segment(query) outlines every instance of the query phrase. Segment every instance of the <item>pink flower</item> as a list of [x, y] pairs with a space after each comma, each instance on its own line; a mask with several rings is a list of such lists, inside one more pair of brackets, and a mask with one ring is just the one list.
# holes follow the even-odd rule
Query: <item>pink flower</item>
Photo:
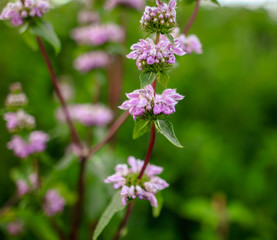
[[[111, 122], [113, 118], [113, 114], [111, 110], [104, 106], [100, 104], [94, 104], [96, 105], [88, 104], [75, 104], [68, 107], [69, 113], [72, 119], [79, 122], [87, 127], [95, 125], [100, 126], [104, 126]], [[65, 122], [65, 118], [62, 109], [58, 109], [56, 113], [56, 115], [57, 119], [61, 122]]]
[[149, 38], [146, 39], [142, 39], [137, 43], [131, 46], [132, 52], [127, 55], [127, 58], [130, 58], [136, 60], [136, 63], [139, 70], [146, 69], [152, 69], [157, 71], [162, 70], [166, 65], [175, 63], [175, 55], [182, 56], [186, 54], [182, 49], [178, 40], [175, 40], [175, 47], [167, 40], [162, 40], [156, 45], [153, 40]]
[[25, 20], [29, 18], [39, 17], [40, 19], [49, 9], [49, 4], [48, 0], [26, 0], [23, 6], [22, 2], [19, 0], [17, 2], [13, 3], [9, 2], [3, 10], [0, 15], [0, 20], [10, 20], [11, 22], [14, 26], [23, 25], [24, 21]]
[[176, 93], [176, 89], [165, 89], [161, 95], [158, 94], [154, 95], [154, 91], [151, 85], [149, 85], [144, 89], [140, 89], [125, 95], [130, 99], [122, 103], [122, 105], [118, 107], [123, 110], [128, 110], [133, 117], [135, 121], [136, 118], [145, 114], [148, 112], [155, 114], [153, 115], [164, 114], [169, 115], [175, 112], [175, 106], [178, 102], [184, 98], [181, 94]]
[[20, 234], [23, 230], [23, 224], [21, 222], [17, 221], [12, 221], [14, 222], [10, 222], [7, 226], [8, 233], [12, 236], [16, 236]]
[[154, 106], [153, 111], [155, 115], [162, 113], [168, 115], [173, 113], [174, 111], [175, 113], [175, 106], [178, 102], [184, 98], [185, 97], [181, 95], [177, 93], [176, 94], [176, 89], [165, 89], [161, 95], [157, 94]]
[[92, 51], [94, 52], [87, 53], [80, 56], [75, 60], [74, 65], [75, 69], [83, 73], [86, 73], [93, 69], [104, 68], [108, 66], [111, 62], [111, 56], [105, 52], [103, 51]]
[[20, 196], [20, 197], [24, 195], [29, 192], [29, 187], [26, 181], [24, 180], [20, 180], [16, 181], [16, 183], [18, 196]]
[[137, 179], [140, 172], [143, 166], [144, 162], [131, 156], [127, 159], [130, 167], [130, 169], [127, 164], [118, 164], [115, 168], [115, 174], [112, 175], [105, 179], [104, 183], [113, 183], [115, 189], [121, 188], [122, 204], [126, 205], [128, 200], [137, 198], [149, 200], [153, 207], [157, 207], [157, 200], [155, 196], [157, 192], [166, 188], [169, 186], [166, 181], [157, 176], [159, 174], [163, 172], [163, 168], [153, 165], [148, 165], [141, 180]]
[[156, 32], [167, 33], [173, 30], [173, 28], [177, 25], [176, 20], [176, 4], [177, 4], [176, 0], [171, 0], [168, 6], [165, 2], [158, 0], [156, 1], [157, 7], [151, 7], [147, 6], [145, 9], [144, 13], [140, 21], [141, 25], [141, 27], [147, 31], [148, 32]]
[[13, 132], [17, 130], [27, 129], [31, 129], [35, 127], [35, 121], [34, 117], [26, 113], [22, 110], [18, 110], [17, 112], [9, 112], [4, 115], [4, 120], [6, 121], [6, 125], [7, 129], [11, 132]]
[[98, 46], [103, 44], [107, 42], [123, 42], [123, 41], [125, 37], [125, 33], [123, 29], [119, 26], [115, 24], [96, 24], [88, 26], [82, 27], [77, 28], [72, 31], [71, 35], [74, 40], [77, 41], [78, 44], [83, 45], [83, 44], [87, 45]]
[[51, 189], [47, 191], [45, 196], [43, 205], [44, 213], [48, 216], [53, 216], [60, 212], [62, 212], [64, 208], [65, 204], [65, 200], [56, 190], [52, 189]]
[[152, 108], [154, 97], [154, 91], [151, 85], [149, 85], [142, 89], [136, 90], [131, 93], [125, 95], [130, 99], [126, 101], [119, 107], [119, 108], [123, 110], [129, 110], [129, 112], [133, 117], [135, 121], [138, 116], [139, 116], [143, 115], [146, 111], [150, 111]]
[[144, 7], [145, 1], [143, 0], [107, 0], [106, 5], [105, 3], [105, 8], [108, 9], [112, 9], [116, 7], [121, 5], [126, 7], [133, 8], [139, 10], [140, 10]]
[[83, 10], [79, 12], [78, 17], [78, 22], [81, 24], [98, 23], [100, 20], [98, 13], [86, 10]]
[[193, 52], [197, 54], [201, 54], [203, 53], [202, 49], [202, 45], [200, 41], [196, 35], [190, 35], [186, 37], [183, 33], [181, 36], [180, 34], [179, 40], [181, 44], [182, 49], [189, 54], [192, 54]]
[[17, 135], [12, 136], [12, 140], [7, 144], [8, 149], [13, 150], [14, 154], [18, 157], [23, 159], [28, 157], [30, 155], [36, 153], [43, 152], [46, 148], [46, 144], [49, 140], [49, 136], [43, 132], [41, 131], [33, 131], [29, 136], [29, 137], [28, 141], [26, 141], [21, 137]]

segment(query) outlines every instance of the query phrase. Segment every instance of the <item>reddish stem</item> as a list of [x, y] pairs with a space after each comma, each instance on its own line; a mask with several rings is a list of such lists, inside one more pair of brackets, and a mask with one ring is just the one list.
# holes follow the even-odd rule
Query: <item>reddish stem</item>
[[199, 10], [200, 5], [200, 1], [202, 0], [197, 0], [196, 3], [194, 10], [188, 22], [183, 31], [184, 34], [186, 35], [191, 27], [196, 18], [197, 15]]
[[128, 205], [124, 218], [122, 221], [120, 226], [114, 238], [114, 240], [116, 240], [120, 239], [120, 237], [124, 228], [126, 225], [130, 216], [134, 205], [134, 201], [131, 201]]
[[153, 122], [151, 122], [151, 132], [150, 141], [147, 153], [145, 158], [143, 167], [142, 168], [138, 177], [139, 181], [141, 179], [148, 164], [149, 164], [150, 160], [152, 154], [155, 141], [155, 126]]
[[24, 6], [25, 2], [25, 0], [21, 0], [22, 5]]
[[78, 134], [76, 130], [70, 117], [66, 103], [63, 97], [58, 83], [58, 79], [57, 78], [50, 60], [48, 55], [44, 46], [41, 38], [37, 36], [36, 38], [41, 52], [45, 61], [46, 65], [48, 70], [57, 95], [59, 100], [61, 103], [62, 107], [66, 120], [67, 124], [68, 124], [73, 142], [79, 147], [82, 148], [82, 145]]

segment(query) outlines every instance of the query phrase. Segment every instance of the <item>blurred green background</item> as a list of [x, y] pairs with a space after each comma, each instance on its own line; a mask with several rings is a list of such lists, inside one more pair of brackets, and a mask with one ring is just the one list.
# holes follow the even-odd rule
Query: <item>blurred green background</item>
[[[161, 136], [157, 137], [152, 159], [153, 163], [164, 167], [163, 177], [171, 186], [163, 192], [164, 204], [161, 215], [153, 219], [150, 204], [145, 201], [137, 201], [128, 225], [128, 234], [122, 239], [167, 240], [218, 240], [223, 239], [238, 240], [275, 240], [277, 235], [277, 67], [277, 23], [270, 19], [266, 11], [261, 9], [253, 11], [244, 9], [219, 7], [221, 8], [201, 8], [198, 17], [190, 31], [199, 37], [203, 45], [204, 54], [185, 56], [178, 59], [178, 67], [171, 72], [171, 80], [168, 87], [174, 88], [187, 97], [178, 104], [176, 113], [169, 118], [175, 125], [176, 134], [185, 149], [177, 149]], [[1, 20], [0, 25], [0, 47], [0, 102], [3, 107], [9, 84], [16, 81], [20, 81], [29, 98], [31, 112], [36, 117], [38, 128], [51, 133], [57, 129], [54, 113], [57, 104], [53, 99], [52, 86], [40, 53], [29, 49], [18, 33], [18, 29], [8, 27]], [[115, 155], [110, 148], [105, 148], [93, 159], [89, 161], [87, 172], [87, 184], [86, 209], [83, 221], [81, 240], [88, 239], [88, 223], [93, 227], [104, 208], [110, 200], [113, 190], [102, 182], [107, 175], [111, 174], [116, 163], [125, 162], [130, 155], [143, 159], [146, 153], [149, 135], [134, 141], [132, 137], [133, 121], [130, 117], [118, 134], [114, 150]], [[73, 79], [77, 94], [75, 102], [89, 102], [93, 91], [93, 74], [81, 75], [73, 69], [72, 62], [78, 51], [75, 43], [69, 36], [71, 29], [77, 26], [76, 18], [80, 5], [73, 2], [55, 9], [46, 16], [53, 24], [63, 44], [62, 52], [56, 57], [50, 45], [46, 45], [58, 75], [70, 75]], [[0, 124], [1, 137], [0, 142], [1, 161], [0, 176], [0, 207], [15, 192], [15, 186], [10, 177], [10, 170], [19, 165], [21, 161], [5, 148], [10, 136], [1, 117]], [[124, 17], [128, 23], [127, 42], [128, 47], [144, 35], [139, 29], [140, 13], [133, 11], [124, 12]], [[139, 73], [133, 60], [126, 60], [124, 80], [124, 92], [130, 92], [139, 87]], [[48, 152], [53, 166], [61, 158], [68, 143], [66, 136], [62, 135], [55, 138], [49, 143]], [[67, 168], [61, 178], [74, 192], [78, 165], [76, 161]], [[193, 5], [180, 4], [177, 15], [180, 28], [183, 28], [193, 9]], [[123, 213], [119, 213], [111, 222], [100, 239], [112, 239]], [[45, 239], [27, 230], [25, 235], [18, 239]], [[112, 18], [118, 22], [121, 12], [113, 11]], [[0, 239], [8, 239], [5, 230], [1, 228]], [[106, 86], [102, 90], [102, 100], [105, 101], [107, 93]], [[70, 213], [65, 213], [62, 218], [65, 224]], [[104, 20], [110, 15], [102, 11]], [[49, 173], [46, 166], [44, 172]], [[5, 4], [1, 2], [0, 9]]]

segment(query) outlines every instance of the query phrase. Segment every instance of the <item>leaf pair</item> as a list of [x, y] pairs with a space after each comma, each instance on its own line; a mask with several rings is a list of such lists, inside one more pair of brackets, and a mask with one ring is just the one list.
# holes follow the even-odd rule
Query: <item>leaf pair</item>
[[165, 71], [161, 71], [157, 73], [149, 71], [143, 71], [140, 76], [141, 88], [144, 88], [149, 85], [153, 83], [156, 78], [157, 78], [157, 80], [162, 86], [166, 88], [169, 81], [169, 74]]
[[[154, 122], [155, 126], [159, 133], [160, 133], [166, 137], [172, 144], [180, 148], [183, 148], [176, 136], [174, 130], [172, 123], [166, 120], [158, 119], [156, 120], [154, 120]], [[151, 120], [145, 120], [139, 119], [135, 121], [135, 124], [133, 132], [133, 139], [136, 139], [148, 132], [150, 131], [151, 127]]]

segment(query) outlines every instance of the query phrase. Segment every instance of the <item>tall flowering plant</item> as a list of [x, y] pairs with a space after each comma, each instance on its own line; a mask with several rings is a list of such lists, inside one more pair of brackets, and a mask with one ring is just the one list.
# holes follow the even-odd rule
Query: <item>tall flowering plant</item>
[[[104, 180], [105, 184], [110, 182], [117, 191], [112, 200], [100, 218], [93, 234], [93, 239], [97, 239], [114, 214], [127, 206], [126, 214], [116, 234], [114, 239], [119, 239], [131, 213], [135, 199], [145, 199], [156, 209], [160, 206], [159, 199], [160, 191], [170, 186], [160, 175], [164, 168], [149, 163], [152, 154], [157, 133], [162, 135], [177, 147], [182, 148], [181, 144], [175, 135], [172, 123], [168, 121], [169, 115], [176, 113], [176, 104], [184, 98], [175, 88], [167, 88], [170, 78], [169, 72], [175, 67], [176, 58], [193, 52], [202, 53], [202, 45], [195, 35], [187, 36], [187, 31], [180, 35], [177, 30], [176, 10], [177, 0], [170, 0], [168, 4], [160, 0], [156, 0], [156, 6], [152, 7], [146, 6], [140, 22], [141, 29], [147, 33], [148, 37], [133, 44], [127, 58], [135, 60], [140, 74], [138, 81], [140, 88], [126, 94], [127, 99], [118, 107], [125, 112], [111, 124], [104, 138], [90, 148], [91, 140], [83, 140], [75, 125], [77, 123], [85, 128], [86, 133], [92, 126], [103, 127], [111, 122], [116, 114], [101, 104], [68, 104], [74, 94], [70, 87], [59, 82], [43, 42], [42, 38], [53, 46], [58, 54], [60, 47], [60, 43], [50, 23], [44, 20], [44, 15], [51, 8], [48, 0], [18, 0], [5, 6], [0, 16], [0, 20], [9, 20], [13, 26], [21, 26], [20, 32], [30, 34], [36, 41], [41, 52], [54, 87], [56, 100], [60, 101], [61, 107], [55, 112], [58, 122], [67, 123], [71, 139], [68, 149], [72, 150], [78, 159], [79, 172], [77, 181], [76, 194], [72, 198], [70, 190], [60, 186], [56, 187], [51, 176], [56, 170], [52, 168], [48, 176], [43, 176], [39, 170], [39, 159], [43, 157], [52, 136], [40, 131], [34, 131], [36, 124], [35, 118], [26, 111], [28, 100], [19, 83], [11, 86], [10, 93], [6, 99], [6, 111], [4, 115], [7, 129], [12, 135], [6, 147], [27, 164], [33, 161], [33, 167], [27, 167], [27, 174], [23, 176], [17, 172], [13, 174], [16, 181], [16, 200], [15, 205], [20, 202], [19, 206], [32, 205], [33, 217], [51, 226], [61, 240], [67, 239], [74, 240], [80, 239], [80, 232], [83, 215], [86, 182], [85, 177], [87, 162], [106, 144], [110, 141], [130, 114], [134, 121], [133, 139], [139, 138], [150, 131], [150, 141], [144, 161], [131, 156], [127, 159], [128, 164], [124, 163], [115, 166], [115, 172]], [[94, 50], [78, 57], [73, 64], [76, 69], [84, 74], [99, 68], [106, 68], [117, 59], [106, 48], [111, 42], [121, 44], [125, 38], [125, 31], [119, 26], [113, 23], [99, 24], [100, 19], [97, 13], [85, 10], [80, 13], [78, 17], [81, 24], [90, 24], [73, 30], [70, 36], [80, 45], [88, 45]], [[120, 5], [125, 8], [142, 9], [144, 5], [144, 0], [106, 0], [105, 8], [111, 10]], [[12, 216], [7, 227], [8, 232], [12, 235], [24, 234], [24, 217], [19, 214], [22, 219]], [[73, 204], [71, 222], [66, 230], [55, 218], [62, 216], [65, 206], [69, 207]], [[26, 200], [31, 196], [35, 196], [35, 201], [30, 203]], [[162, 89], [161, 93], [157, 91], [157, 83]]]

